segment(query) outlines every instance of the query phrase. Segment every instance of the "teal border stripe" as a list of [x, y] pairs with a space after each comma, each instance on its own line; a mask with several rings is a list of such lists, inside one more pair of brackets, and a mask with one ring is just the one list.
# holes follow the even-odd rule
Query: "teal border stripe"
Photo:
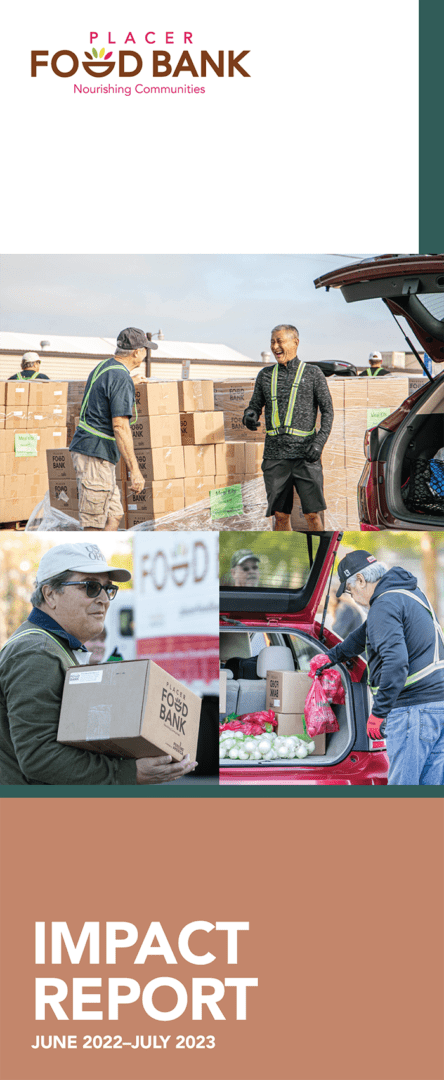
[[[444, 71], [443, 60], [444, 38], [444, 0], [419, 0], [419, 253], [444, 253]], [[407, 175], [409, 166], [407, 157], [406, 163]]]
[[241, 798], [271, 798], [275, 799], [314, 798], [365, 798], [369, 799], [406, 797], [415, 798], [443, 798], [443, 790], [442, 786], [346, 786], [318, 786], [308, 787], [269, 785], [262, 787], [258, 785], [238, 785], [220, 786], [216, 784], [192, 785], [188, 788], [182, 784], [176, 787], [168, 783], [163, 786], [159, 785], [136, 787], [124, 785], [118, 787], [100, 786], [56, 785], [0, 786], [0, 797], [5, 798], [123, 798], [127, 799], [166, 798], [216, 798], [220, 799]]

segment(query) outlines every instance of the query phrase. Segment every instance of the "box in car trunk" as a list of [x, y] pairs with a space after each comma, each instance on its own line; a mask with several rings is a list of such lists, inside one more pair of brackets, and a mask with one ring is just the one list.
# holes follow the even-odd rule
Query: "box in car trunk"
[[[277, 733], [280, 736], [300, 735], [304, 733], [303, 713], [279, 713], [275, 713], [278, 724]], [[314, 755], [324, 755], [326, 751], [326, 735], [322, 734], [314, 737], [315, 747]]]
[[201, 707], [201, 699], [151, 660], [136, 660], [110, 664], [73, 667], [66, 674], [57, 740], [65, 744], [121, 757], [137, 758], [170, 754], [174, 761], [180, 761], [187, 752], [193, 762], [196, 753]]
[[289, 714], [303, 713], [306, 698], [313, 681], [306, 672], [294, 671], [269, 670], [267, 674], [266, 701], [266, 709], [273, 709], [277, 712]]

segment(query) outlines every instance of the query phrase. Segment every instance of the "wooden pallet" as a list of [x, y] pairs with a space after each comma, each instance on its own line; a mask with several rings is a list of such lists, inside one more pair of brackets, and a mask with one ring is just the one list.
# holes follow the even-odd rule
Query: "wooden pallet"
[[20, 521], [0, 522], [0, 530], [6, 530], [23, 531], [27, 523], [27, 519]]

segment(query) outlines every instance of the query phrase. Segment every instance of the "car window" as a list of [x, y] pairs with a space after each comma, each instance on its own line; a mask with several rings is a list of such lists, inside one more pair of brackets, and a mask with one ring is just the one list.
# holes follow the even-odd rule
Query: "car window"
[[263, 588], [300, 590], [309, 578], [311, 567], [318, 551], [320, 540], [318, 535], [309, 535], [305, 533], [278, 533], [274, 534], [250, 532], [241, 534], [227, 531], [220, 535], [220, 579], [222, 587]]
[[292, 650], [295, 656], [298, 669], [305, 672], [308, 671], [312, 658], [321, 651], [317, 641], [312, 642], [306, 637], [295, 634], [288, 634]]

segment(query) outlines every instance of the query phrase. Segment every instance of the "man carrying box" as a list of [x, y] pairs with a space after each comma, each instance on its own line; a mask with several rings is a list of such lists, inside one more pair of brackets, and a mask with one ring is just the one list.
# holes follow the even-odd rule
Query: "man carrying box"
[[374, 696], [372, 712], [367, 723], [367, 734], [372, 741], [385, 738], [389, 763], [388, 785], [442, 785], [444, 781], [444, 637], [434, 611], [411, 573], [396, 565], [389, 570], [368, 552], [363, 550], [350, 553], [339, 563], [338, 571], [340, 582], [336, 595], [348, 592], [357, 604], [370, 608], [366, 622], [328, 652], [327, 667], [367, 652], [369, 686]]
[[130, 489], [137, 494], [143, 490], [145, 482], [136, 460], [130, 426], [130, 420], [135, 400], [135, 388], [130, 372], [140, 366], [149, 349], [158, 348], [140, 328], [128, 327], [119, 334], [114, 357], [101, 361], [88, 377], [80, 412], [80, 420], [69, 448], [76, 473], [79, 497], [79, 518], [84, 529], [117, 531], [123, 513], [123, 509], [117, 484], [115, 467], [121, 455], [131, 473]]
[[196, 764], [187, 757], [174, 765], [170, 756], [127, 760], [63, 745], [56, 742], [66, 670], [89, 660], [84, 643], [101, 635], [110, 602], [118, 592], [116, 582], [128, 581], [132, 575], [126, 570], [108, 566], [97, 544], [58, 545], [44, 555], [38, 568], [30, 615], [0, 650], [0, 783], [21, 785], [32, 784], [150, 784], [174, 780], [192, 771]]
[[[267, 516], [274, 515], [277, 531], [291, 531], [290, 517], [293, 505], [293, 488], [297, 491], [309, 531], [322, 531], [321, 511], [327, 509], [323, 493], [323, 477], [320, 456], [333, 424], [333, 407], [325, 377], [317, 365], [301, 363], [297, 355], [300, 334], [294, 325], [282, 324], [272, 330], [270, 347], [278, 363], [262, 369], [257, 376], [253, 395], [243, 417], [243, 424], [251, 430], [256, 430], [261, 412], [265, 406], [266, 434], [262, 467], [268, 500]], [[316, 418], [318, 407], [322, 416], [320, 430], [316, 433]]]

